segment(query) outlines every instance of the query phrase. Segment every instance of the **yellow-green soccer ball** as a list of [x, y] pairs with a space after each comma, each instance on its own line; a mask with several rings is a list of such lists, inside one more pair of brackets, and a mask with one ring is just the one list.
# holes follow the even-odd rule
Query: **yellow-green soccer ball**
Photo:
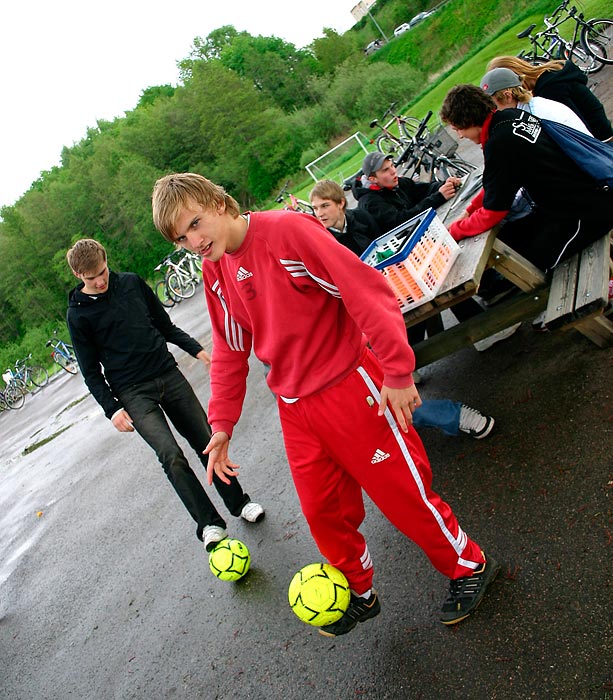
[[248, 572], [250, 565], [250, 554], [246, 545], [242, 542], [236, 539], [226, 538], [218, 543], [209, 555], [209, 565], [212, 572], [215, 576], [222, 580], [229, 581], [234, 581], [240, 579]]
[[349, 606], [350, 598], [350, 591], [348, 581], [342, 572], [327, 563], [315, 563], [306, 566], [296, 573], [289, 586], [288, 595], [290, 607], [300, 620], [308, 624], [316, 626], [324, 626], [332, 623], [340, 619]]

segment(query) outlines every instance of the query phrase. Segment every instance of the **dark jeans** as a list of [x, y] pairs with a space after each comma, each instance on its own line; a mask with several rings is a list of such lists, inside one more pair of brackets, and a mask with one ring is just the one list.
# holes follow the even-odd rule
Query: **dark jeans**
[[549, 211], [537, 207], [528, 216], [506, 223], [501, 228], [497, 237], [542, 270], [547, 271], [559, 262], [570, 257], [606, 234], [611, 229], [611, 219], [601, 215], [601, 220], [591, 220], [583, 216], [579, 222], [578, 217], [568, 217], [562, 220], [554, 218]]
[[[210, 500], [202, 485], [190, 467], [167, 422], [167, 418], [181, 435], [187, 440], [206, 469], [209, 456], [201, 454], [210, 440], [211, 433], [206, 414], [190, 385], [180, 371], [176, 368], [155, 379], [131, 386], [118, 392], [118, 398], [131, 418], [135, 429], [154, 450], [170, 482], [197, 525], [197, 537], [202, 540], [202, 530], [207, 525], [217, 525], [225, 528], [226, 524]], [[232, 476], [230, 485], [225, 484], [215, 474], [213, 483], [231, 514], [238, 517], [243, 507], [250, 499], [243, 491], [237, 479]]]

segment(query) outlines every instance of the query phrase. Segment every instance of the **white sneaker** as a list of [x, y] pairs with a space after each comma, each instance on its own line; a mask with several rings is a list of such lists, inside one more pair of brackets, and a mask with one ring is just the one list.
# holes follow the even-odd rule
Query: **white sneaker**
[[474, 343], [474, 347], [477, 351], [481, 352], [488, 349], [498, 342], [506, 339], [513, 335], [518, 330], [521, 325], [521, 321], [492, 335]]
[[493, 417], [484, 415], [476, 409], [467, 406], [462, 403], [459, 421], [459, 430], [471, 436], [476, 439], [481, 439], [486, 437], [491, 431], [495, 422]]
[[209, 553], [219, 542], [228, 537], [228, 534], [224, 528], [216, 525], [208, 525], [204, 527], [203, 534], [203, 539], [205, 550]]
[[265, 516], [265, 512], [263, 507], [259, 504], [250, 500], [243, 508], [240, 515], [242, 518], [249, 522], [254, 523], [261, 521]]

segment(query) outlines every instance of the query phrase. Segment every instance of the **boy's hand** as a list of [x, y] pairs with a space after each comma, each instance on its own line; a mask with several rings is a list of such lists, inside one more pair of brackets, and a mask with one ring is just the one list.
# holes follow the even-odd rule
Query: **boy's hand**
[[121, 409], [112, 416], [111, 420], [115, 428], [120, 432], [133, 432], [134, 430], [133, 424], [131, 418], [125, 409]]
[[447, 200], [451, 199], [455, 195], [459, 185], [461, 185], [461, 179], [456, 177], [449, 177], [442, 186], [438, 190], [441, 195]]
[[197, 353], [196, 358], [204, 363], [207, 368], [207, 370], [210, 370], [211, 360], [211, 355], [203, 349]]
[[224, 432], [216, 432], [212, 436], [208, 444], [203, 453], [208, 455], [207, 478], [208, 484], [212, 486], [213, 480], [213, 475], [216, 474], [225, 484], [230, 484], [229, 476], [237, 476], [239, 465], [234, 464], [228, 457], [229, 435]]
[[402, 389], [393, 389], [383, 385], [381, 391], [381, 399], [377, 415], [382, 416], [388, 404], [391, 409], [394, 413], [397, 421], [404, 433], [408, 431], [408, 426], [412, 424], [412, 414], [415, 409], [422, 404], [421, 399], [415, 385]]

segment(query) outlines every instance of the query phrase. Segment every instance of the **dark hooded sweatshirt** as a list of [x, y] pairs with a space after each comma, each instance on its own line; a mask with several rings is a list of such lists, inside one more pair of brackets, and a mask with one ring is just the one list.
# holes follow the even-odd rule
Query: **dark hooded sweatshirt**
[[145, 281], [136, 274], [110, 272], [108, 291], [99, 295], [83, 294], [83, 282], [69, 293], [69, 305], [67, 313], [67, 323], [82, 374], [91, 393], [109, 418], [122, 407], [116, 396], [123, 388], [156, 378], [176, 367], [176, 360], [167, 347], [168, 341], [195, 357], [203, 348], [196, 340], [174, 325], [160, 302]]
[[613, 128], [605, 112], [603, 105], [587, 86], [587, 75], [582, 71], [571, 61], [567, 61], [563, 68], [559, 71], [546, 71], [538, 78], [533, 91], [534, 95], [557, 101], [564, 104], [574, 111], [586, 125], [595, 138], [605, 140], [613, 136]]
[[415, 182], [409, 178], [399, 177], [397, 186], [393, 189], [382, 188], [362, 178], [362, 186], [353, 187], [353, 193], [358, 201], [358, 207], [366, 210], [375, 220], [380, 229], [384, 233], [400, 225], [429, 208], [438, 208], [446, 201], [443, 195], [438, 191], [443, 183], [437, 181], [430, 183]]

